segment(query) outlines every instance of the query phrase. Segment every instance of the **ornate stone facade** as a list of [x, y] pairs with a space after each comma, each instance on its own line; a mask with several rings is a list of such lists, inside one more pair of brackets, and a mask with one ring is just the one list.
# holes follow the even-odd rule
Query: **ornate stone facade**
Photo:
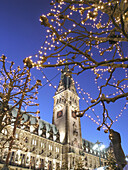
[[[20, 125], [17, 129], [10, 158], [10, 169], [36, 169], [40, 170], [47, 169], [45, 170], [74, 169], [80, 169], [80, 166], [87, 170], [90, 169], [94, 169], [99, 166], [99, 156], [103, 167], [105, 164], [107, 155], [107, 151], [105, 149], [103, 152], [95, 151], [93, 149], [94, 144], [84, 139], [82, 139], [81, 130], [80, 118], [76, 117], [76, 113], [79, 109], [79, 98], [75, 88], [73, 79], [69, 70], [66, 66], [62, 72], [61, 79], [57, 90], [54, 97], [53, 120], [53, 124], [51, 124], [28, 114], [23, 114], [23, 121], [26, 123], [21, 127]], [[4, 143], [12, 135], [13, 125], [10, 125], [3, 130], [0, 137], [1, 141], [0, 156], [0, 163], [1, 161], [0, 167], [2, 167], [6, 159], [7, 154], [8, 150], [8, 142]], [[17, 113], [16, 108], [13, 112], [13, 118]]]

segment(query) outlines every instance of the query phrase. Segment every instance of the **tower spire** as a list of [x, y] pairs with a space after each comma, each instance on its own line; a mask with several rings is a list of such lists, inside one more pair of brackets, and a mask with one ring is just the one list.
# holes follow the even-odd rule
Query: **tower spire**
[[[69, 66], [66, 64], [64, 69], [66, 73], [67, 72], [69, 71]], [[66, 63], [68, 63], [67, 53], [66, 56]]]
[[[59, 83], [59, 85], [55, 94], [57, 94], [63, 91], [68, 89], [68, 90], [72, 91], [73, 89], [73, 93], [77, 94], [76, 89], [74, 83], [74, 81], [72, 77], [72, 72], [69, 68], [68, 64], [65, 64], [65, 67], [62, 69], [61, 74], [61, 79]], [[67, 54], [66, 56], [66, 62], [65, 63], [69, 62], [68, 61]]]

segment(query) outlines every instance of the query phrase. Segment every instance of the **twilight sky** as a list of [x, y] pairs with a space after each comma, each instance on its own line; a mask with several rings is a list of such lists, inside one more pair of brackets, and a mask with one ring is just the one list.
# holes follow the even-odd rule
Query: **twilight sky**
[[[45, 27], [41, 25], [39, 19], [40, 15], [45, 14], [49, 11], [51, 6], [49, 4], [50, 0], [7, 0], [1, 0], [0, 3], [0, 55], [4, 54], [10, 61], [14, 61], [16, 65], [23, 65], [23, 59], [31, 55], [35, 55], [43, 44], [45, 39], [46, 31]], [[57, 69], [53, 68], [54, 69], [49, 69], [43, 70], [44, 74], [41, 73], [42, 72], [35, 69], [31, 70], [33, 75], [36, 79], [41, 79], [43, 84], [39, 91], [39, 96], [38, 103], [40, 104], [39, 108], [41, 113], [40, 114], [41, 118], [48, 122], [52, 123], [53, 103], [53, 97], [55, 93], [55, 89], [47, 83], [47, 80], [42, 78], [45, 75], [49, 80], [53, 78], [52, 83], [54, 86], [58, 86], [61, 74]], [[110, 140], [109, 142], [108, 134], [105, 134], [102, 129], [100, 132], [96, 130], [98, 126], [86, 116], [81, 117], [82, 137], [94, 143], [98, 140], [104, 143], [108, 147]], [[93, 74], [89, 71], [84, 72], [79, 77], [74, 75], [73, 77], [75, 82], [79, 82], [75, 85], [80, 84], [80, 86], [83, 90], [79, 93], [79, 87], [78, 92], [80, 99], [80, 109], [83, 109], [88, 106], [86, 102], [82, 99], [83, 91], [88, 92], [91, 96], [95, 98], [97, 94], [97, 88], [94, 82]], [[128, 132], [127, 121], [128, 123], [127, 109], [126, 109], [116, 123], [113, 124], [112, 128], [117, 131], [121, 134], [122, 144], [125, 154], [128, 154], [128, 146], [127, 148], [128, 140]], [[115, 104], [109, 105], [110, 113], [115, 118], [117, 114], [119, 114], [123, 106], [123, 101], [119, 101]], [[95, 115], [102, 115], [102, 111], [100, 107], [97, 107], [95, 111]], [[87, 114], [97, 120], [97, 119], [92, 111], [88, 111]], [[88, 100], [87, 95], [85, 95], [86, 100]]]

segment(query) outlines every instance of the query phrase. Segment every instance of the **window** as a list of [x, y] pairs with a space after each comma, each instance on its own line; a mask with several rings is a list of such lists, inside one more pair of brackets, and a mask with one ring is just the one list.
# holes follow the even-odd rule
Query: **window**
[[3, 159], [5, 160], [7, 156], [8, 152], [6, 150], [3, 155]]
[[52, 162], [50, 161], [48, 161], [48, 170], [52, 170], [53, 169], [52, 166]]
[[45, 165], [44, 167], [44, 159], [40, 159], [40, 166], [38, 166], [42, 169], [44, 169]]
[[4, 135], [7, 135], [7, 129], [3, 129], [2, 132]]
[[36, 140], [34, 138], [32, 141], [32, 145], [36, 145]]
[[57, 118], [58, 118], [62, 117], [63, 113], [62, 109], [61, 111], [58, 111], [57, 114]]
[[63, 90], [63, 88], [61, 88], [60, 87], [59, 92]]
[[72, 89], [72, 92], [74, 92], [74, 89]]
[[85, 161], [87, 161], [87, 155], [85, 158]]
[[18, 154], [18, 152], [15, 157], [15, 161], [18, 161], [18, 156], [19, 158]]
[[49, 150], [53, 151], [52, 150], [52, 146], [50, 145], [49, 145]]
[[76, 111], [72, 111], [72, 117], [76, 119], [77, 118], [76, 115]]
[[18, 134], [16, 132], [15, 137], [17, 140], [18, 138]]
[[26, 142], [24, 143], [28, 143], [28, 137], [26, 137], [24, 141]]
[[56, 152], [59, 152], [59, 148], [56, 147]]
[[44, 143], [41, 142], [41, 147], [45, 148], [44, 147]]
[[88, 166], [88, 163], [86, 161], [85, 166]]
[[56, 163], [56, 169], [60, 169], [60, 164], [58, 163]]

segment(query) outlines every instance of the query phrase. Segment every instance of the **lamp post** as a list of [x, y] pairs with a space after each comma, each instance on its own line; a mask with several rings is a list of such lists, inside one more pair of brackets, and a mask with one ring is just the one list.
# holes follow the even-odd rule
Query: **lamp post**
[[101, 152], [105, 147], [105, 145], [103, 145], [103, 142], [99, 142], [97, 139], [97, 141], [94, 145], [92, 149], [95, 150], [99, 151], [99, 162], [101, 168]]

